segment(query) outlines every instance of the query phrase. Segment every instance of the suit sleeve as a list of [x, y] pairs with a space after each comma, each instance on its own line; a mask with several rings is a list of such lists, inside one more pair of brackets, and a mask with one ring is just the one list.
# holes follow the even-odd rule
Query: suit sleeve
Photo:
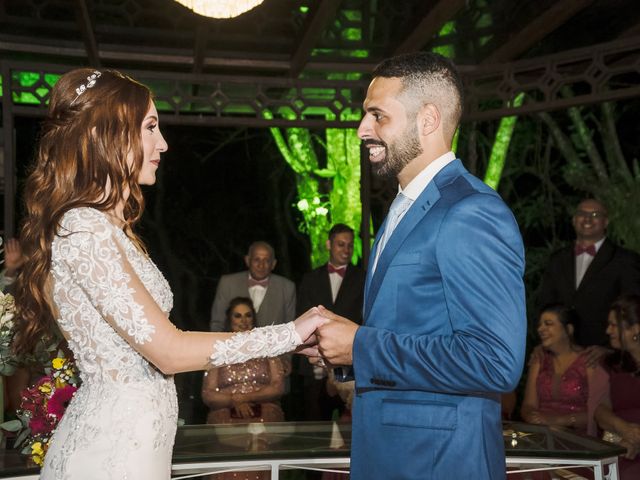
[[229, 295], [227, 286], [228, 282], [226, 277], [222, 276], [219, 281], [211, 311], [210, 331], [217, 332], [224, 331], [225, 321], [225, 311], [228, 306], [231, 299]]
[[285, 323], [295, 320], [296, 316], [296, 293], [295, 284], [292, 282], [287, 280], [286, 284], [285, 293], [285, 317], [282, 322]]
[[550, 258], [546, 269], [543, 275], [538, 293], [536, 297], [536, 308], [539, 310], [546, 305], [553, 303], [560, 302], [560, 294], [557, 285], [556, 286], [558, 276], [554, 267], [559, 258], [557, 253]]
[[626, 264], [626, 266], [622, 273], [620, 281], [621, 282], [620, 289], [621, 294], [633, 294], [640, 295], [640, 255], [634, 252], [629, 252], [629, 258]]
[[400, 333], [364, 326], [357, 331], [354, 343], [354, 369], [358, 388], [380, 388], [372, 379], [385, 379], [384, 385], [400, 390], [419, 390], [446, 393], [507, 392], [514, 389], [520, 378], [524, 361], [526, 326], [524, 287], [522, 278], [524, 269], [524, 253], [520, 235], [512, 214], [496, 195], [472, 194], [452, 205], [443, 220], [438, 232], [425, 231], [424, 235], [436, 235], [436, 258], [446, 311], [441, 318], [429, 318], [429, 305], [397, 305], [397, 311], [424, 316], [426, 321], [443, 326], [441, 335], [421, 335]]
[[305, 274], [302, 279], [297, 291], [296, 304], [295, 315], [299, 316], [313, 306], [310, 298], [312, 289], [311, 287], [310, 274]]

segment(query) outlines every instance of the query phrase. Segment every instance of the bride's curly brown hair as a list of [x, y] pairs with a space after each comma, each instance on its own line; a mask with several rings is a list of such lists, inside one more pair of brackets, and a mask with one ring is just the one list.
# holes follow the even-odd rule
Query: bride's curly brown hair
[[92, 86], [79, 94], [81, 87], [90, 84], [90, 76], [94, 74], [93, 69], [77, 69], [63, 75], [52, 89], [47, 118], [43, 123], [34, 163], [27, 180], [25, 190], [26, 217], [19, 236], [25, 262], [16, 281], [15, 290], [17, 313], [13, 349], [18, 354], [31, 353], [41, 340], [51, 337], [55, 331], [55, 310], [51, 296], [51, 246], [64, 213], [76, 207], [90, 207], [106, 212], [112, 212], [118, 205], [124, 205], [124, 232], [144, 251], [144, 246], [131, 227], [139, 221], [145, 206], [138, 179], [143, 160], [141, 125], [151, 105], [152, 95], [147, 87], [116, 71], [102, 70]]

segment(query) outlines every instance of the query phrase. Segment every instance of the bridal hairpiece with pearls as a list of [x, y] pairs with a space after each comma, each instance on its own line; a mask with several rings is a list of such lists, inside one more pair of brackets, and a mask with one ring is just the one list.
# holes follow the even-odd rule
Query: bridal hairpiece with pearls
[[75, 97], [71, 103], [72, 106], [76, 100], [88, 89], [93, 87], [96, 83], [98, 78], [101, 76], [101, 72], [96, 70], [92, 74], [87, 77], [87, 84], [81, 84], [77, 89], [76, 87], [76, 92], [77, 96]]

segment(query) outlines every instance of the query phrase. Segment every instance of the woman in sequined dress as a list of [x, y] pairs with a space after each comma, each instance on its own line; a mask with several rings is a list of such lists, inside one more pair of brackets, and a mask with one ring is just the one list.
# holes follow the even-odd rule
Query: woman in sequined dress
[[541, 349], [535, 350], [530, 363], [525, 392], [521, 413], [522, 418], [530, 423], [574, 428], [577, 432], [595, 434], [595, 424], [593, 420], [593, 413], [606, 388], [601, 379], [607, 376], [600, 366], [588, 367], [583, 348], [575, 344], [573, 339], [578, 321], [575, 311], [559, 304], [554, 304], [543, 308], [539, 321], [538, 331], [541, 341]]
[[[279, 401], [284, 392], [284, 373], [281, 361], [277, 358], [255, 359], [239, 364], [214, 368], [205, 373], [202, 391], [203, 402], [210, 408], [206, 423], [212, 424], [225, 423], [280, 422], [285, 420]], [[226, 331], [239, 332], [251, 330], [254, 326], [256, 315], [251, 299], [243, 296], [232, 299], [226, 311]]]
[[603, 430], [611, 433], [614, 440], [627, 449], [627, 453], [619, 459], [620, 480], [633, 480], [640, 479], [640, 295], [627, 295], [616, 300], [609, 313], [607, 330], [614, 352], [605, 359], [605, 364], [610, 376], [610, 390], [595, 412], [596, 421]]

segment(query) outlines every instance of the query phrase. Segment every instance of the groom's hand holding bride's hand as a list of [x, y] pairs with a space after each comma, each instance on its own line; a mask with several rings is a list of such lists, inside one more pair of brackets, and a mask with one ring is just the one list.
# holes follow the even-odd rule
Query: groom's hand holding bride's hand
[[318, 310], [320, 314], [330, 320], [320, 325], [317, 330], [315, 335], [317, 340], [319, 355], [331, 365], [337, 366], [348, 365], [352, 365], [353, 361], [353, 344], [359, 325], [330, 311], [322, 306], [318, 306]]

